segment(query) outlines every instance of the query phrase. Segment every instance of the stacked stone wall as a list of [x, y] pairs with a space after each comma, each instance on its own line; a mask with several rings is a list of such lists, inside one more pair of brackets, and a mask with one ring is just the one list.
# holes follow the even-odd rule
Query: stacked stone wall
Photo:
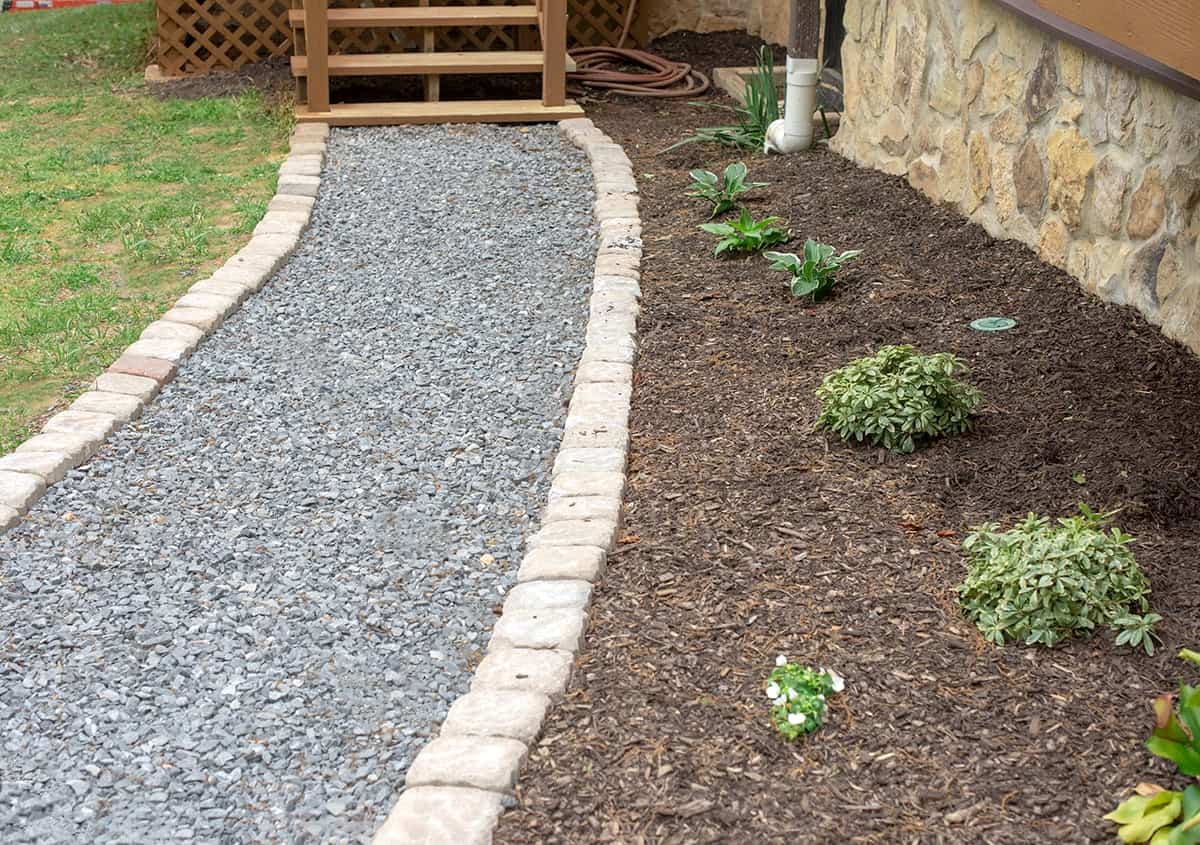
[[[788, 31], [789, 3], [778, 0], [641, 0], [639, 7], [639, 27], [644, 28], [645, 38], [652, 39], [676, 31], [713, 32], [731, 30], [744, 30], [774, 44], [786, 44]], [[729, 64], [735, 66], [753, 64], [753, 56], [731, 56]]]
[[1133, 305], [1171, 337], [1200, 352], [1200, 102], [1041, 31], [990, 0], [848, 0], [845, 18], [846, 38], [842, 50], [846, 107], [833, 149], [863, 165], [906, 176], [910, 183], [935, 201], [949, 203], [997, 237], [1021, 240], [1107, 301]]

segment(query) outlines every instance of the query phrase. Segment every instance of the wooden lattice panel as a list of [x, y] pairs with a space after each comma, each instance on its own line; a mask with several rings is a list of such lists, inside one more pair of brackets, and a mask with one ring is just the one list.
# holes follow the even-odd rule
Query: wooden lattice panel
[[[158, 65], [165, 76], [191, 76], [217, 69], [230, 69], [292, 53], [293, 33], [287, 19], [288, 0], [157, 0]], [[571, 46], [594, 46], [617, 43], [630, 0], [569, 0], [568, 38]], [[467, 28], [447, 28], [436, 30], [436, 50], [446, 51], [534, 49], [526, 41], [531, 38], [536, 45], [536, 30], [525, 34], [511, 25]], [[388, 29], [334, 29], [329, 32], [330, 53], [377, 53], [421, 49], [420, 30]], [[331, 0], [330, 7], [348, 7], [374, 5], [413, 5], [359, 0]], [[468, 0], [450, 0], [443, 5], [511, 5], [516, 0], [489, 0], [473, 3]]]

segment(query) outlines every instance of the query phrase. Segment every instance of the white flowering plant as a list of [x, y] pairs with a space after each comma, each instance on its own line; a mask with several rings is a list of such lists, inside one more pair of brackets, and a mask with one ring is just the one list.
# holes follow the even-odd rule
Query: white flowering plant
[[771, 716], [776, 729], [786, 740], [793, 741], [814, 731], [823, 724], [827, 706], [827, 697], [844, 690], [844, 679], [835, 672], [824, 668], [818, 670], [795, 663], [789, 663], [784, 655], [776, 657], [776, 667], [768, 678], [765, 692], [772, 703]]

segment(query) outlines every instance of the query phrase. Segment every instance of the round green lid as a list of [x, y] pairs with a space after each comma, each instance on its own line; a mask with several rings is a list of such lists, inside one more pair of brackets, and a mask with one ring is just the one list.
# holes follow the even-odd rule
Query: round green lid
[[976, 331], [993, 332], [1004, 331], [1015, 327], [1016, 323], [1015, 319], [1004, 317], [993, 317], [980, 318], [971, 322], [970, 327]]

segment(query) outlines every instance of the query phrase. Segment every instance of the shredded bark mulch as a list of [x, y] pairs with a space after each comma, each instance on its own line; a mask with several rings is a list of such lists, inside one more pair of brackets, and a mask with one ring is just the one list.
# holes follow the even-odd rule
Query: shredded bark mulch
[[[496, 836], [498, 842], [727, 842], [1018, 843], [1115, 841], [1114, 828], [1101, 819], [1136, 781], [1171, 783], [1170, 768], [1142, 748], [1152, 722], [1151, 699], [1187, 674], [1175, 651], [1200, 643], [1200, 362], [1131, 310], [1102, 303], [1018, 243], [997, 241], [950, 210], [936, 208], [899, 179], [860, 168], [827, 151], [775, 159], [698, 145], [658, 152], [714, 115], [684, 102], [617, 100], [591, 107], [591, 115], [633, 158], [641, 189], [645, 248], [628, 496], [623, 541], [595, 598], [586, 648], [566, 700], [555, 707]], [[1018, 519], [1028, 511], [1069, 516], [1080, 500], [1118, 514], [1152, 583], [1163, 643], [1154, 657], [1115, 646], [1108, 631], [1052, 649], [989, 645], [960, 614], [953, 591], [966, 572], [959, 545], [968, 525]], [[813, 393], [825, 373], [881, 345], [900, 342], [961, 356], [987, 399], [977, 432], [896, 456], [812, 430], [819, 409]], [[702, 202], [685, 197], [688, 168], [720, 169], [741, 157], [768, 187], [750, 196], [751, 211], [786, 218], [797, 251], [806, 236], [864, 252], [828, 302], [794, 301], [765, 259], [714, 259]], [[785, 744], [770, 726], [763, 681], [779, 652], [801, 662], [834, 667], [849, 679], [825, 727], [801, 744]], [[668, 56], [746, 65], [744, 36], [713, 42], [687, 34], [657, 46]], [[996, 335], [970, 331], [969, 321], [993, 314], [1017, 318], [1017, 329]]]

